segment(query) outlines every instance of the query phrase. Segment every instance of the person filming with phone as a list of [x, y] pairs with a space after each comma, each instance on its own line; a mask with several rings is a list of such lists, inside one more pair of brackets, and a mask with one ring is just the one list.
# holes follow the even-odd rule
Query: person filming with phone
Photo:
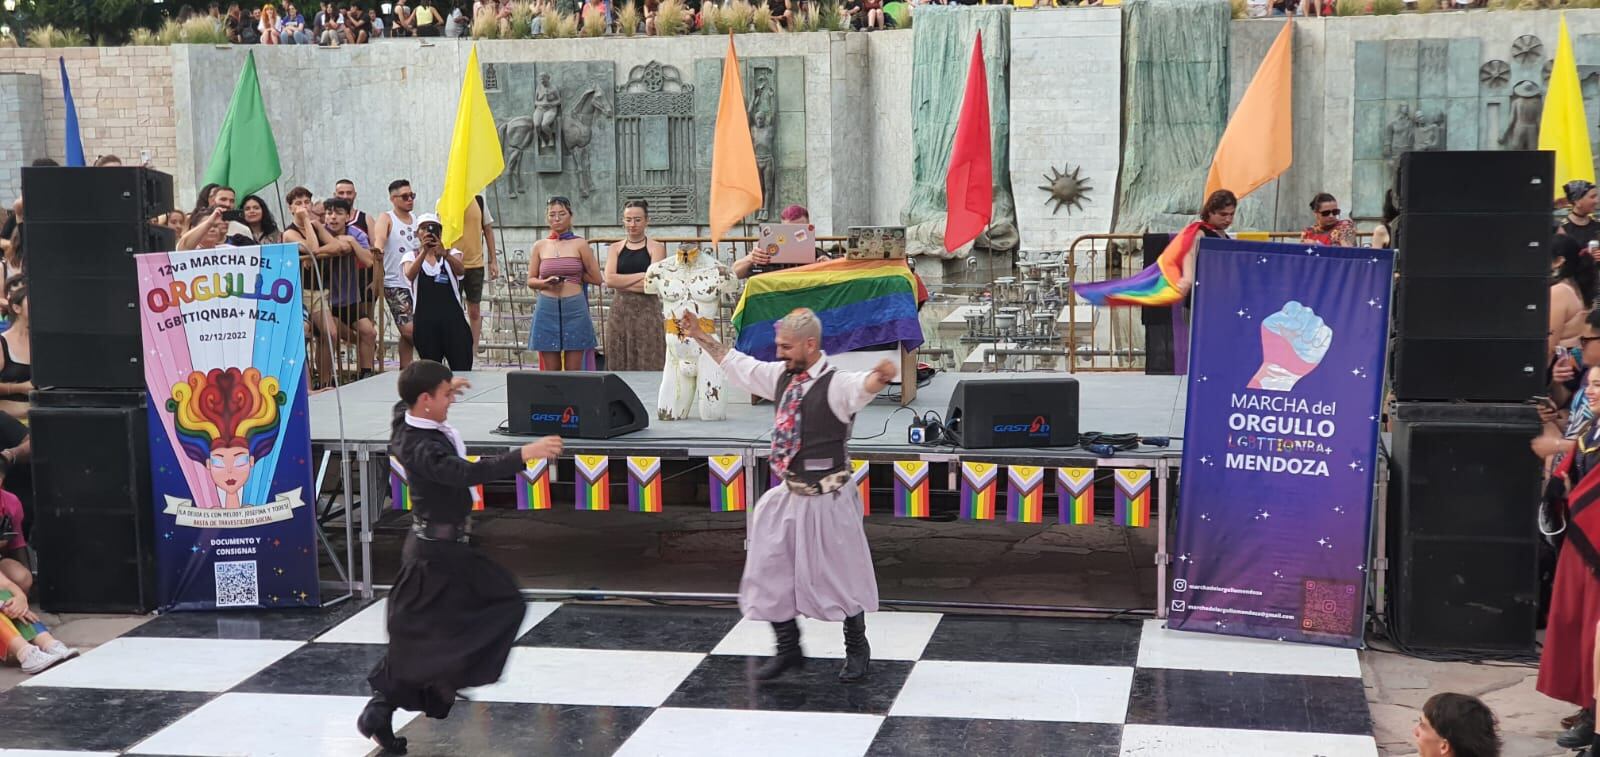
[[471, 371], [473, 366], [474, 348], [461, 289], [461, 282], [465, 269], [463, 252], [444, 248], [441, 242], [442, 224], [435, 214], [421, 214], [417, 220], [418, 251], [408, 251], [402, 259], [403, 272], [409, 282], [413, 304], [413, 342], [420, 358], [448, 364], [452, 371]]

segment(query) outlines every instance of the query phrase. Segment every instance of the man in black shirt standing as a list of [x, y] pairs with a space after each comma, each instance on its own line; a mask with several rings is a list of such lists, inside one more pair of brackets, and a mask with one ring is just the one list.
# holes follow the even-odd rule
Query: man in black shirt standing
[[456, 394], [469, 384], [440, 363], [419, 358], [401, 372], [398, 383], [401, 398], [393, 422], [390, 453], [404, 465], [412, 497], [414, 521], [403, 551], [403, 563], [388, 599], [388, 650], [368, 677], [375, 694], [357, 720], [358, 731], [390, 753], [405, 753], [407, 743], [392, 732], [392, 715], [396, 708], [422, 712], [429, 718], [446, 718], [459, 690], [499, 681], [526, 607], [513, 576], [467, 542], [466, 521], [475, 496], [470, 487], [513, 476], [528, 460], [554, 458], [563, 450], [560, 437], [547, 437], [494, 457], [469, 463], [461, 435], [445, 421]]

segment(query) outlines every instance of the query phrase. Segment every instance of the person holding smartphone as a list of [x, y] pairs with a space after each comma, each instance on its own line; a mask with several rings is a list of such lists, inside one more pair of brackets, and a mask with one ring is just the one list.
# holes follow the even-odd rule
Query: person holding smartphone
[[408, 280], [414, 305], [412, 338], [419, 357], [448, 364], [452, 371], [472, 371], [474, 350], [461, 288], [461, 281], [465, 271], [464, 256], [459, 250], [443, 248], [441, 241], [442, 225], [435, 214], [421, 214], [417, 221], [418, 250], [407, 252], [402, 261], [405, 276]]

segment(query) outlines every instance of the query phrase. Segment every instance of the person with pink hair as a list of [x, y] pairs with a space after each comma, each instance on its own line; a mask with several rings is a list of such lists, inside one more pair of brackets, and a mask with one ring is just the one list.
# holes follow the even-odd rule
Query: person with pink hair
[[[793, 265], [772, 264], [769, 254], [755, 244], [747, 255], [734, 262], [732, 268], [736, 278], [743, 279], [770, 271], [793, 267]], [[783, 224], [805, 224], [815, 235], [815, 227], [810, 222], [808, 208], [797, 204], [793, 204], [785, 208], [779, 216]], [[827, 259], [819, 246], [817, 253], [817, 260]]]

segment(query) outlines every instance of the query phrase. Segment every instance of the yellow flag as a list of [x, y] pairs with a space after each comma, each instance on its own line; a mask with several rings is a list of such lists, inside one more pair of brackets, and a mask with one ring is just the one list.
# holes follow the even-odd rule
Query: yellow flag
[[504, 159], [495, 124], [482, 83], [477, 51], [475, 44], [469, 55], [459, 101], [443, 188], [436, 206], [443, 230], [442, 243], [447, 249], [463, 236], [465, 212], [470, 202], [504, 171]]
[[714, 136], [710, 181], [709, 220], [713, 249], [722, 235], [744, 217], [761, 207], [764, 201], [742, 88], [742, 84], [731, 32], [725, 59]]
[[1568, 27], [1563, 11], [1559, 24], [1559, 36], [1542, 114], [1538, 145], [1539, 150], [1550, 150], [1555, 152], [1554, 196], [1558, 199], [1564, 198], [1564, 184], [1577, 179], [1595, 182], [1595, 170], [1584, 103]]
[[1257, 70], [1233, 114], [1217, 147], [1206, 183], [1205, 196], [1219, 189], [1229, 189], [1241, 198], [1282, 174], [1292, 164], [1292, 21], [1287, 21]]

